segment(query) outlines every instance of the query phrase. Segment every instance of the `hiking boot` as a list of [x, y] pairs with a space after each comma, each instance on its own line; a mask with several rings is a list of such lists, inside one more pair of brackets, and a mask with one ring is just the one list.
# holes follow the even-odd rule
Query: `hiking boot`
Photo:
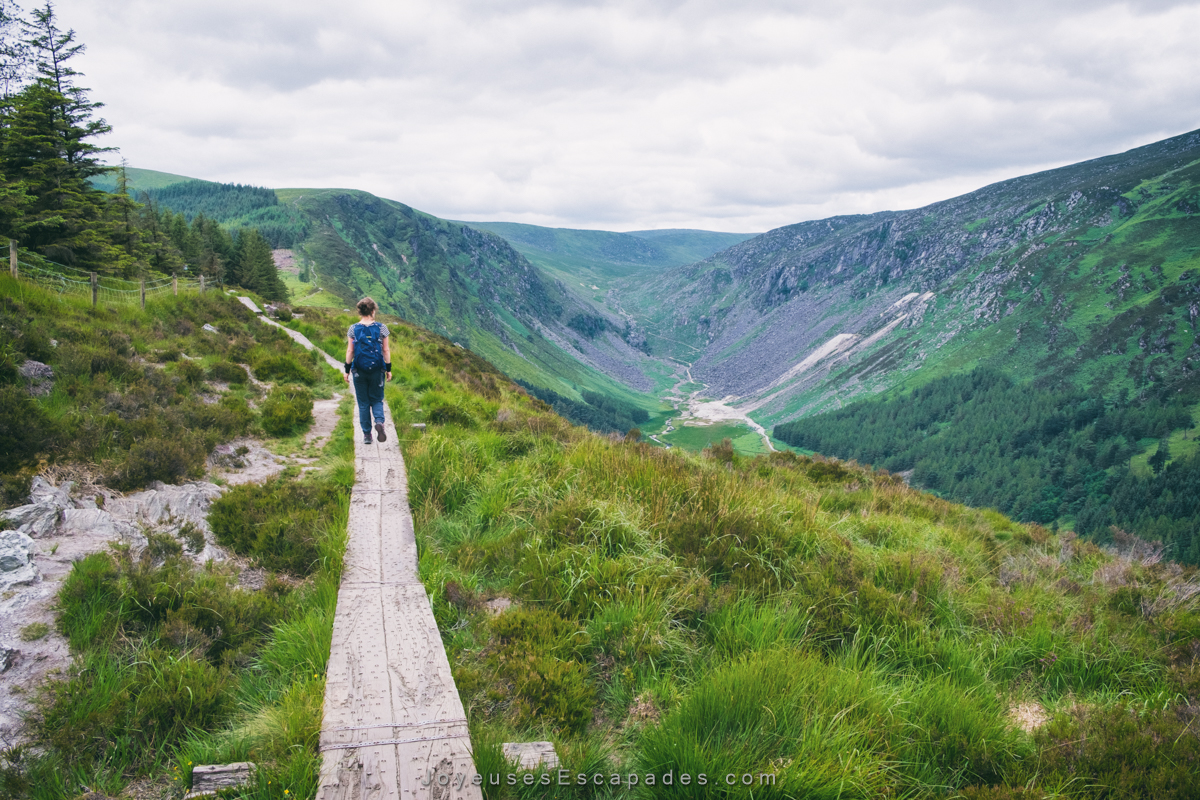
[[363, 444], [372, 444], [372, 434], [368, 431], [363, 433]]
[[384, 428], [384, 424], [381, 422], [377, 422], [375, 425], [375, 430], [377, 434], [378, 441], [381, 443], [385, 442], [387, 438]]

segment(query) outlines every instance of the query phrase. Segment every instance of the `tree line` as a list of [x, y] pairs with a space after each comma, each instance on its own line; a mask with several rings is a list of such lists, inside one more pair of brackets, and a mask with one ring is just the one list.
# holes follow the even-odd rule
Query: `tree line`
[[548, 389], [517, 380], [516, 382], [531, 395], [551, 406], [554, 411], [574, 424], [585, 426], [598, 433], [627, 433], [650, 418], [646, 410], [620, 401], [606, 395], [585, 390], [581, 393], [585, 402], [579, 402]]
[[[109, 167], [101, 159], [116, 150], [96, 143], [113, 129], [98, 113], [104, 104], [92, 100], [72, 60], [87, 51], [72, 29], [63, 30], [56, 9], [50, 0], [26, 14], [11, 0], [0, 0], [0, 235], [16, 240], [24, 247], [52, 261], [87, 270], [130, 278], [155, 270], [169, 274], [197, 273], [258, 291], [270, 299], [285, 299], [288, 291], [266, 261], [271, 259], [270, 246], [257, 230], [226, 231], [208, 220], [194, 219], [181, 227], [173, 214], [158, 209], [153, 202], [139, 203], [132, 197], [123, 167]], [[96, 189], [92, 180], [116, 170], [116, 188], [112, 193]]]
[[[774, 436], [791, 445], [909, 475], [912, 484], [968, 505], [994, 507], [1020, 520], [1051, 525], [1073, 522], [1079, 532], [1104, 541], [1113, 525], [1168, 543], [1176, 558], [1200, 564], [1200, 539], [1195, 534], [1200, 517], [1200, 494], [1192, 491], [1200, 480], [1200, 467], [1193, 458], [1168, 462], [1164, 439], [1173, 431], [1194, 426], [1189, 407], [1198, 400], [1191, 391], [1130, 400], [1089, 397], [1071, 387], [1048, 388], [1015, 381], [998, 371], [980, 368], [968, 374], [944, 377], [894, 399], [858, 401], [842, 409], [776, 426]], [[1128, 460], [1143, 449], [1138, 442], [1149, 437], [1163, 440], [1163, 455], [1149, 459], [1153, 476], [1140, 476], [1131, 471]]]

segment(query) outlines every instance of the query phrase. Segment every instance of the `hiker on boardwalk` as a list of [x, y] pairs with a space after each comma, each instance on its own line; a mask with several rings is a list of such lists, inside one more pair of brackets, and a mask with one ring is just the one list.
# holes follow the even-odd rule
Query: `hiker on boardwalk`
[[386, 325], [375, 320], [377, 305], [371, 297], [365, 297], [356, 304], [361, 320], [349, 327], [345, 367], [345, 379], [349, 383], [352, 374], [359, 411], [360, 423], [366, 444], [372, 443], [371, 424], [373, 414], [378, 441], [386, 442], [383, 405], [385, 380], [392, 379], [389, 338], [389, 331]]

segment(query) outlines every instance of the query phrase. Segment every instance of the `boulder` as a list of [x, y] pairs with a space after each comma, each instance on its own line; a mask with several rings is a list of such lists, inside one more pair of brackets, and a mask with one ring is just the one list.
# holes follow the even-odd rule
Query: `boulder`
[[54, 371], [50, 366], [43, 363], [31, 360], [26, 360], [19, 369], [20, 374], [27, 382], [27, 390], [32, 396], [41, 397], [49, 395], [53, 388], [54, 378]]

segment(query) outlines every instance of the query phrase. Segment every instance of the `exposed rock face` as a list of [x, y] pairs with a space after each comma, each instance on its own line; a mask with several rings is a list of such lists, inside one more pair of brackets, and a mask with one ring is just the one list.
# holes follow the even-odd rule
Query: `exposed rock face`
[[[128, 495], [106, 497], [99, 506], [95, 496], [73, 496], [70, 482], [56, 487], [38, 476], [32, 482], [29, 504], [0, 512], [0, 642], [0, 747], [16, 741], [21, 716], [32, 690], [52, 671], [66, 669], [71, 658], [65, 639], [54, 630], [53, 606], [59, 586], [69, 573], [73, 563], [118, 541], [136, 551], [147, 545], [146, 531], [155, 530], [183, 538], [184, 552], [199, 563], [224, 560], [226, 554], [215, 545], [206, 518], [211, 503], [221, 494], [221, 486], [199, 481], [174, 487], [156, 482], [146, 490]], [[44, 623], [52, 632], [34, 641], [23, 640], [20, 631], [33, 623]]]

